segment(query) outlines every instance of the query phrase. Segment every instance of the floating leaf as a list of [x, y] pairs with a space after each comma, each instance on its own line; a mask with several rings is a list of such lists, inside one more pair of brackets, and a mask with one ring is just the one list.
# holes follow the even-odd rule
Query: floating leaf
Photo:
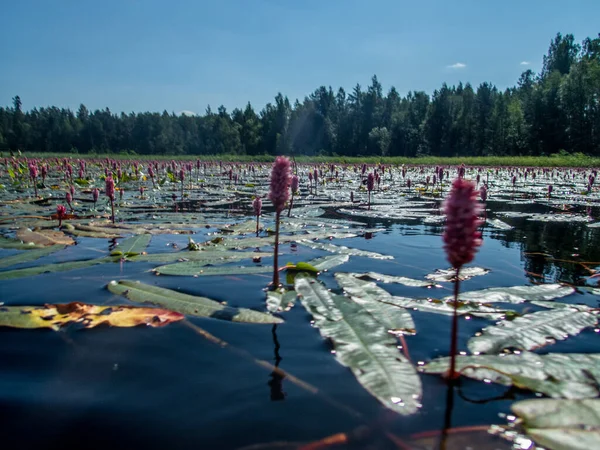
[[[422, 299], [418, 299], [393, 296], [391, 298], [384, 300], [388, 303], [411, 310], [412, 309], [424, 312], [441, 314], [446, 315], [454, 315], [454, 307], [452, 301], [439, 300], [430, 298]], [[483, 318], [491, 320], [498, 320], [502, 319], [514, 312], [498, 309], [481, 303], [460, 301], [458, 305], [457, 312], [458, 316], [471, 316]]]
[[511, 410], [520, 418], [528, 436], [534, 439], [536, 443], [550, 450], [588, 450], [600, 448], [600, 399], [569, 400], [547, 399], [531, 399], [517, 402], [511, 406]]
[[59, 245], [73, 245], [74, 243], [73, 239], [60, 231], [48, 230], [37, 230], [33, 231], [25, 228], [20, 228], [16, 235], [18, 239], [25, 243], [32, 243], [36, 245], [46, 246]]
[[106, 286], [110, 292], [117, 295], [121, 295], [135, 302], [155, 304], [183, 314], [201, 317], [208, 317], [237, 322], [260, 323], [282, 323], [282, 320], [271, 315], [248, 309], [230, 307], [205, 297], [190, 295], [172, 290], [146, 284], [136, 281], [121, 280], [111, 282]]
[[0, 237], [0, 248], [5, 249], [28, 250], [43, 248], [43, 245], [37, 245], [32, 242], [28, 243], [24, 243], [19, 240], [13, 239], [9, 239], [4, 237]]
[[349, 261], [349, 255], [331, 255], [315, 259], [311, 261], [311, 265], [315, 267], [319, 271], [326, 271], [345, 263]]
[[528, 350], [532, 350], [554, 342], [554, 340], [562, 340], [578, 334], [585, 328], [597, 325], [598, 321], [596, 314], [586, 307], [573, 305], [570, 307], [536, 312], [518, 317], [511, 321], [503, 321], [496, 325], [484, 328], [480, 335], [471, 338], [468, 343], [469, 350], [473, 353], [495, 353], [507, 348], [514, 348]]
[[150, 242], [151, 238], [151, 235], [145, 234], [141, 234], [126, 239], [121, 242], [116, 249], [111, 252], [111, 256], [124, 256], [131, 257], [136, 256], [143, 253]]
[[348, 274], [363, 280], [371, 280], [381, 282], [385, 284], [389, 284], [392, 283], [396, 284], [400, 284], [411, 287], [433, 287], [436, 285], [428, 281], [418, 280], [406, 277], [400, 276], [394, 276], [373, 272], [369, 272], [365, 273], [354, 273]]
[[90, 267], [96, 265], [114, 262], [115, 259], [108, 257], [94, 259], [81, 261], [72, 261], [38, 266], [21, 269], [17, 269], [0, 272], [0, 280], [5, 280], [33, 276], [45, 273], [51, 273], [68, 271]]
[[[539, 392], [551, 397], [560, 398], [590, 398], [595, 397], [599, 394], [598, 387], [600, 380], [600, 354], [562, 354], [554, 353], [542, 355], [528, 352], [521, 352], [516, 354], [456, 356], [456, 369], [469, 378], [507, 385], [514, 385], [519, 388]], [[421, 368], [424, 373], [441, 374], [446, 373], [449, 369], [450, 358], [445, 357], [433, 360]]]
[[361, 306], [342, 296], [332, 296], [333, 303], [342, 316], [339, 321], [322, 320], [315, 322], [322, 336], [333, 341], [336, 358], [339, 362], [350, 369], [360, 384], [386, 407], [404, 415], [414, 414], [420, 406], [419, 400], [421, 396], [421, 383], [414, 367], [398, 350], [396, 338], [388, 333], [386, 329], [370, 314]]
[[130, 258], [131, 261], [138, 262], [149, 262], [166, 263], [178, 261], [194, 261], [203, 263], [207, 265], [214, 265], [254, 258], [260, 258], [273, 256], [273, 253], [224, 251], [213, 251], [209, 250], [197, 251], [189, 251], [185, 250], [176, 252], [152, 254], [138, 255]]
[[[427, 279], [438, 282], [451, 282], [455, 281], [456, 277], [456, 269], [437, 269], [434, 273], [426, 275]], [[478, 267], [462, 267], [459, 272], [459, 280], [464, 281], [476, 276], [484, 275], [490, 272], [490, 270]]]
[[514, 228], [514, 227], [498, 219], [487, 219], [486, 223], [490, 226], [491, 226], [498, 229], [505, 230], [510, 230]]
[[321, 243], [305, 240], [299, 240], [298, 243], [299, 243], [313, 249], [323, 250], [328, 252], [352, 256], [359, 256], [376, 259], [384, 259], [382, 260], [394, 259], [394, 257], [390, 255], [384, 255], [379, 253], [350, 248], [345, 246], [340, 246], [328, 243]]
[[[470, 301], [486, 303], [521, 303], [527, 301], [543, 300], [547, 301], [567, 296], [573, 294], [576, 290], [571, 287], [558, 284], [545, 284], [541, 285], [535, 285], [491, 288], [480, 290], [460, 293], [459, 299], [462, 301]], [[443, 300], [452, 300], [453, 296], [448, 296]]]
[[153, 269], [156, 273], [163, 275], [182, 276], [212, 276], [243, 275], [267, 273], [272, 271], [274, 267], [264, 266], [224, 266], [215, 267], [207, 266], [207, 263], [200, 261], [190, 261], [161, 266]]
[[40, 258], [51, 254], [65, 248], [63, 245], [56, 245], [52, 246], [35, 249], [6, 257], [0, 259], [0, 268], [10, 267], [10, 266], [36, 260]]
[[378, 286], [373, 282], [364, 281], [357, 278], [353, 274], [337, 273], [335, 275], [336, 280], [346, 293], [350, 295], [353, 301], [359, 304], [380, 323], [388, 331], [398, 334], [415, 334], [415, 325], [410, 314], [407, 310], [392, 303], [391, 300], [392, 296], [386, 291]]
[[313, 316], [318, 321], [329, 320], [334, 321], [339, 320], [343, 317], [335, 305], [333, 299], [335, 295], [330, 292], [327, 288], [313, 278], [300, 275], [295, 278], [294, 283], [295, 289], [300, 298], [303, 305]]
[[103, 306], [93, 305], [76, 302], [72, 303], [40, 306], [0, 306], [0, 326], [19, 328], [49, 328], [57, 330], [67, 325], [75, 323], [84, 328], [91, 328], [104, 324], [117, 327], [131, 327], [141, 325], [156, 327], [163, 326], [172, 322], [182, 320], [184, 316], [178, 313], [161, 309], [124, 306]]

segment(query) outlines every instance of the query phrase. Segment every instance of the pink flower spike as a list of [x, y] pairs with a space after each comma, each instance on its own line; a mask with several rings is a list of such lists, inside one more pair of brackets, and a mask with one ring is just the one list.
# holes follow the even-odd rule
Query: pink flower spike
[[290, 161], [286, 157], [278, 156], [275, 161], [272, 167], [271, 176], [269, 198], [273, 204], [277, 213], [281, 213], [285, 206], [285, 204], [289, 198], [290, 176]]
[[481, 222], [479, 217], [482, 207], [477, 200], [477, 193], [473, 183], [462, 178], [456, 178], [453, 183], [451, 191], [446, 199], [444, 206], [446, 217], [446, 226], [443, 236], [444, 246], [448, 260], [454, 268], [459, 268], [472, 261], [478, 248], [482, 244], [481, 233], [477, 230]]

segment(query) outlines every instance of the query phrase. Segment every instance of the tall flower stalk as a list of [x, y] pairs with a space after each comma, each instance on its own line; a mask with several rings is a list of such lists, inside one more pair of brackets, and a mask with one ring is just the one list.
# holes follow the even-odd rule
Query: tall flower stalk
[[279, 250], [279, 241], [280, 219], [281, 213], [284, 209], [285, 205], [289, 198], [289, 191], [291, 180], [291, 165], [289, 159], [282, 156], [278, 156], [273, 164], [271, 173], [269, 199], [270, 199], [275, 209], [276, 215], [275, 219], [276, 221], [274, 259], [273, 282], [273, 288], [277, 288], [279, 284], [278, 256]]
[[62, 225], [62, 221], [64, 218], [66, 214], [66, 210], [65, 206], [61, 205], [57, 205], [57, 211], [58, 227], [60, 228]]
[[115, 199], [115, 185], [112, 176], [110, 176], [106, 178], [105, 183], [105, 194], [108, 198], [110, 202], [111, 208], [111, 220], [114, 225], [115, 221], [114, 203]]
[[256, 219], [256, 234], [258, 238], [260, 226], [260, 218], [262, 207], [262, 199], [259, 197], [257, 197], [253, 200], [252, 205]]
[[452, 187], [444, 205], [444, 209], [446, 216], [446, 225], [443, 235], [444, 247], [449, 262], [455, 270], [455, 275], [452, 328], [451, 336], [449, 380], [453, 380], [457, 378], [455, 361], [457, 350], [458, 318], [457, 314], [460, 279], [460, 270], [463, 265], [472, 261], [478, 248], [482, 244], [481, 233], [477, 230], [481, 222], [479, 215], [483, 206], [477, 200], [478, 193], [473, 183], [459, 177], [452, 182]]
[[291, 179], [291, 197], [289, 206], [288, 211], [288, 217], [290, 217], [292, 208], [293, 208], [294, 196], [298, 191], [299, 187], [299, 179], [297, 175], [293, 175]]
[[371, 203], [371, 191], [373, 191], [375, 178], [373, 173], [369, 173], [367, 177], [367, 181], [368, 199], [368, 208], [370, 211]]

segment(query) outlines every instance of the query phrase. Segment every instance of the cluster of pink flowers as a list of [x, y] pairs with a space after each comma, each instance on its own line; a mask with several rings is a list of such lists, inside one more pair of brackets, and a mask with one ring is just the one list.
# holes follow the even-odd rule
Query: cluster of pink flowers
[[289, 189], [291, 181], [290, 178], [290, 171], [291, 165], [289, 159], [282, 156], [278, 156], [275, 161], [272, 168], [271, 175], [269, 197], [277, 213], [279, 213], [284, 209], [285, 205], [289, 198]]

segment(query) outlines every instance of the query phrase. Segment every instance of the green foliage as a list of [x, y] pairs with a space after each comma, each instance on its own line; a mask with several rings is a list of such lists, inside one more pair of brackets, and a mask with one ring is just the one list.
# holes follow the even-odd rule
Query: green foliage
[[[383, 157], [455, 157], [462, 163], [465, 156], [501, 156], [520, 157], [525, 155], [548, 156], [566, 152], [600, 156], [600, 38], [584, 40], [582, 45], [576, 44], [572, 35], [558, 35], [551, 41], [540, 75], [528, 70], [522, 74], [516, 86], [502, 91], [486, 81], [475, 89], [469, 84], [454, 86], [443, 85], [430, 96], [424, 92], [410, 92], [402, 98], [393, 86], [385, 96], [376, 75], [366, 89], [357, 84], [348, 95], [342, 87], [336, 92], [330, 87], [321, 86], [303, 100], [292, 102], [280, 93], [257, 114], [249, 102], [243, 110], [236, 108], [230, 113], [221, 105], [215, 114], [209, 107], [204, 115], [183, 115], [143, 112], [117, 115], [107, 109], [90, 112], [83, 104], [77, 112], [53, 107], [22, 111], [20, 97], [14, 97], [12, 107], [0, 108], [0, 143], [4, 149], [44, 153], [72, 153], [94, 155], [114, 153], [122, 157], [134, 155], [150, 155], [154, 158], [163, 155], [215, 155], [222, 160], [246, 158], [253, 160], [271, 159], [274, 154], [306, 155], [313, 158], [339, 154], [345, 157], [375, 158], [377, 163]], [[529, 165], [525, 159], [505, 164]], [[561, 160], [555, 165], [582, 165]], [[421, 159], [419, 163], [433, 162]]]

